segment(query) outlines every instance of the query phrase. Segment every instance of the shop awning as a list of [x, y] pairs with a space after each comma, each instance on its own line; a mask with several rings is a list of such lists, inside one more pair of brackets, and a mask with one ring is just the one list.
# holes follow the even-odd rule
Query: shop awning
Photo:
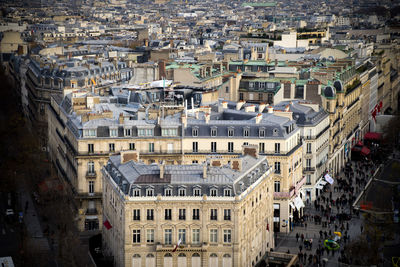
[[366, 156], [370, 154], [370, 149], [368, 147], [364, 146], [361, 151], [361, 155], [362, 154]]
[[105, 221], [104, 221], [103, 225], [105, 226], [107, 230], [111, 229], [112, 227], [109, 221], [107, 220]]
[[297, 196], [293, 201], [294, 204], [297, 209], [300, 210], [300, 208], [305, 207], [305, 206], [301, 198], [299, 197], [301, 196]]
[[369, 132], [365, 134], [364, 139], [373, 140], [380, 140], [381, 138], [381, 134], [379, 133], [373, 132]]

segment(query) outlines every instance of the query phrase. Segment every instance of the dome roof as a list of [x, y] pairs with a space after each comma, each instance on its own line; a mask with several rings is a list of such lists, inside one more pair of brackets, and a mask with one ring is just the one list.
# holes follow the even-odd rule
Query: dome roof
[[327, 97], [335, 97], [336, 93], [335, 89], [333, 87], [329, 86], [327, 86], [326, 88], [325, 86], [324, 92], [324, 96]]
[[336, 91], [343, 91], [343, 86], [341, 81], [340, 80], [336, 80], [333, 85], [335, 87]]

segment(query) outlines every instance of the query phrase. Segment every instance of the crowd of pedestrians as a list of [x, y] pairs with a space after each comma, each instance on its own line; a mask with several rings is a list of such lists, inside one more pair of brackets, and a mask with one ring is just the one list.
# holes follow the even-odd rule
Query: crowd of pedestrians
[[[298, 243], [298, 267], [309, 266], [326, 266], [331, 261], [336, 263], [328, 266], [336, 266], [338, 258], [344, 257], [344, 247], [352, 239], [350, 228], [353, 228], [352, 234], [355, 236], [353, 221], [359, 219], [359, 214], [358, 210], [353, 210], [352, 205], [360, 192], [365, 186], [371, 176], [376, 169], [376, 165], [370, 162], [348, 162], [338, 175], [332, 185], [326, 184], [318, 197], [304, 209], [303, 215], [300, 219], [302, 223], [301, 226], [294, 228], [296, 243]], [[340, 247], [336, 250], [330, 249], [324, 245], [324, 241], [328, 239], [336, 239]], [[362, 232], [363, 228], [362, 224], [356, 234]], [[307, 231], [307, 223], [312, 232]]]

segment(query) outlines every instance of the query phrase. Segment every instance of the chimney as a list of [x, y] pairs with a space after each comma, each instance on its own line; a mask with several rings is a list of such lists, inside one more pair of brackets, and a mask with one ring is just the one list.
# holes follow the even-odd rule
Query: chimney
[[266, 104], [264, 103], [260, 103], [259, 106], [258, 112], [261, 113], [263, 112], [266, 106]]
[[203, 165], [203, 179], [206, 179], [207, 177], [207, 163], [206, 161]]
[[170, 48], [174, 48], [174, 43], [172, 39], [170, 41]]
[[242, 100], [238, 102], [237, 102], [236, 106], [236, 110], [240, 110], [242, 106], [246, 103], [246, 102]]
[[289, 105], [286, 105], [285, 108], [286, 113], [287, 112], [290, 111]]
[[161, 79], [166, 78], [166, 65], [165, 61], [161, 60], [163, 61], [160, 61], [158, 65], [159, 73], [159, 80], [163, 80]]
[[181, 118], [181, 122], [184, 128], [188, 127], [187, 126], [187, 116], [184, 114], [182, 114]]
[[164, 161], [161, 161], [160, 166], [159, 164], [160, 172], [160, 179], [164, 179], [165, 170], [165, 166]]
[[260, 112], [256, 117], [256, 124], [259, 124], [261, 122], [262, 118], [262, 114]]
[[272, 106], [268, 106], [268, 113], [272, 113], [270, 114], [274, 113], [274, 110]]
[[248, 106], [245, 107], [245, 112], [255, 112], [255, 105], [250, 105]]
[[136, 162], [140, 161], [139, 160], [139, 153], [136, 151], [129, 150], [127, 151], [122, 151], [120, 152], [120, 156], [121, 164], [128, 162], [132, 160]]
[[248, 144], [250, 145], [242, 145], [242, 154], [243, 156], [248, 155], [253, 156], [251, 157], [258, 158], [259, 156], [258, 145]]
[[210, 120], [210, 114], [209, 113], [205, 113], [205, 122], [208, 124]]
[[144, 42], [145, 47], [148, 47], [149, 46], [149, 42], [148, 39], [145, 39]]
[[275, 59], [275, 68], [278, 64], [278, 59]]
[[120, 113], [119, 116], [119, 124], [123, 124], [124, 122], [124, 120], [123, 113]]
[[234, 158], [236, 159], [232, 159], [231, 162], [231, 169], [234, 170], [239, 171], [239, 173], [242, 169], [242, 159], [240, 158]]
[[227, 101], [223, 101], [222, 104], [223, 109], [227, 109], [228, 107], [228, 102]]

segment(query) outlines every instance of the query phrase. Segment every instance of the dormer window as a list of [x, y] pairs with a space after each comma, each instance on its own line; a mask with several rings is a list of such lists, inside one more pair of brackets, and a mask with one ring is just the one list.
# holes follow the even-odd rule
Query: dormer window
[[201, 196], [201, 189], [199, 188], [195, 188], [193, 191], [193, 195], [196, 196]]
[[154, 196], [154, 189], [152, 188], [147, 188], [146, 191], [146, 196], [150, 197], [148, 196]]
[[126, 128], [125, 131], [125, 135], [126, 137], [130, 137], [132, 134], [132, 130], [130, 128]]
[[136, 197], [140, 197], [140, 189], [137, 188], [133, 190], [133, 196]]
[[218, 128], [215, 127], [211, 128], [211, 135], [212, 137], [216, 137], [217, 135], [217, 129]]
[[177, 136], [177, 129], [175, 128], [166, 128], [168, 129], [163, 128], [162, 131], [162, 136]]
[[228, 189], [224, 189], [224, 196], [226, 197], [230, 197], [231, 195], [231, 189], [227, 188]]
[[194, 137], [198, 137], [198, 128], [196, 127], [192, 129], [192, 136]]
[[265, 137], [265, 128], [260, 128], [259, 131], [259, 137]]
[[229, 137], [233, 137], [234, 135], [234, 128], [229, 128], [228, 131], [228, 135]]
[[248, 137], [250, 132], [250, 129], [248, 128], [244, 128], [243, 133], [243, 135], [244, 137]]
[[118, 135], [118, 129], [116, 128], [110, 128], [110, 137], [117, 137]]
[[210, 196], [214, 196], [213, 197], [217, 196], [217, 190], [218, 189], [214, 188], [210, 190]]
[[165, 196], [172, 196], [172, 189], [170, 188], [166, 188], [165, 191]]
[[186, 196], [186, 189], [184, 188], [179, 188], [178, 193], [179, 196]]
[[276, 136], [278, 135], [278, 130], [279, 129], [275, 128], [273, 130], [273, 135]]
[[84, 133], [84, 137], [96, 137], [97, 134], [96, 131], [97, 133], [96, 129], [85, 129], [83, 133]]
[[138, 129], [138, 136], [153, 136], [153, 129]]

